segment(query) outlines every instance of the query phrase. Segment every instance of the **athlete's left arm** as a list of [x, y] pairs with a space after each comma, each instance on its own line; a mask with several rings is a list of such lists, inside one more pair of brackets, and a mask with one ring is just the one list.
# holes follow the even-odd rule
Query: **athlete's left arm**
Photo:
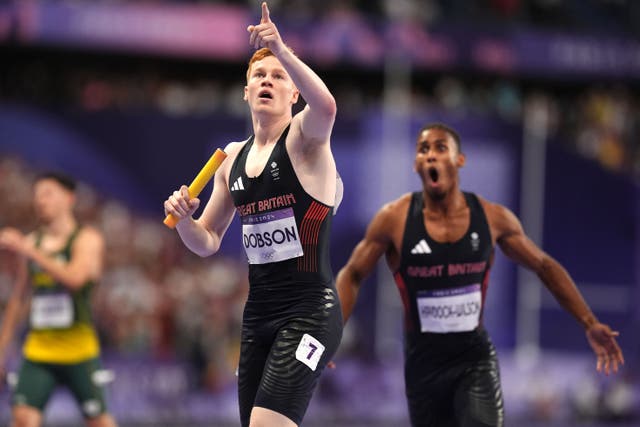
[[96, 229], [89, 227], [83, 227], [75, 239], [71, 249], [71, 257], [68, 263], [61, 263], [40, 249], [35, 247], [27, 236], [14, 229], [6, 232], [3, 236], [5, 246], [23, 255], [37, 264], [57, 281], [73, 291], [80, 290], [88, 281], [98, 279], [102, 272], [104, 249], [104, 241], [102, 236]]
[[597, 357], [597, 370], [609, 374], [611, 367], [615, 373], [618, 369], [618, 365], [624, 363], [623, 354], [615, 338], [619, 333], [611, 330], [609, 326], [598, 321], [586, 302], [566, 269], [556, 260], [537, 246], [525, 233], [519, 219], [508, 209], [504, 206], [483, 201], [484, 206], [493, 236], [504, 254], [512, 260], [536, 273], [562, 307], [572, 314], [585, 329], [587, 338]]
[[307, 104], [303, 110], [294, 119], [292, 126], [298, 125], [305, 141], [316, 141], [321, 144], [328, 143], [336, 115], [337, 109], [335, 99], [321, 78], [286, 46], [281, 37], [276, 26], [271, 20], [267, 4], [262, 2], [262, 16], [260, 24], [249, 26], [248, 30], [251, 34], [250, 42], [255, 48], [268, 47], [280, 62], [298, 89]]

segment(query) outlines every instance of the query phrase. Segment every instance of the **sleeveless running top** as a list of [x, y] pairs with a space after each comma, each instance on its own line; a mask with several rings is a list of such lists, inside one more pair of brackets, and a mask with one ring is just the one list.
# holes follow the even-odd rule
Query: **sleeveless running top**
[[412, 426], [469, 425], [502, 426], [503, 406], [496, 352], [486, 331], [482, 326], [482, 316], [490, 269], [494, 252], [489, 226], [483, 208], [475, 194], [463, 192], [470, 216], [468, 229], [459, 240], [449, 243], [439, 243], [432, 239], [425, 228], [423, 192], [415, 192], [412, 196], [402, 243], [400, 266], [395, 277], [405, 308], [405, 332], [404, 347], [406, 392]]
[[[97, 335], [92, 322], [90, 307], [90, 292], [94, 282], [88, 282], [80, 289], [74, 292], [59, 283], [36, 263], [30, 262], [28, 267], [29, 273], [29, 278], [33, 291], [29, 324], [30, 328], [23, 347], [23, 354], [27, 359], [38, 362], [68, 364], [81, 362], [99, 356], [99, 345]], [[62, 263], [67, 263], [71, 257], [71, 247], [81, 228], [76, 228], [69, 238], [66, 244], [61, 250], [49, 255]], [[35, 246], [40, 247], [43, 233], [37, 233]]]
[[332, 207], [313, 198], [304, 190], [296, 175], [287, 152], [285, 141], [290, 127], [287, 127], [275, 145], [263, 171], [256, 177], [249, 177], [246, 173], [246, 163], [248, 154], [254, 142], [254, 135], [249, 138], [239, 153], [232, 166], [229, 178], [229, 189], [242, 224], [242, 240], [249, 264], [249, 279], [251, 284], [283, 282], [307, 282], [326, 283], [332, 280], [329, 251], [329, 238], [332, 220]]
[[463, 193], [470, 212], [470, 223], [467, 231], [458, 241], [450, 243], [439, 243], [432, 239], [426, 230], [423, 212], [424, 204], [422, 192], [414, 192], [412, 196], [403, 237], [400, 268], [393, 274], [403, 301], [405, 316], [405, 334], [413, 339], [418, 339], [426, 334], [438, 334], [474, 331], [481, 325], [481, 321], [489, 274], [494, 252], [488, 223], [483, 209], [476, 195], [472, 193]]

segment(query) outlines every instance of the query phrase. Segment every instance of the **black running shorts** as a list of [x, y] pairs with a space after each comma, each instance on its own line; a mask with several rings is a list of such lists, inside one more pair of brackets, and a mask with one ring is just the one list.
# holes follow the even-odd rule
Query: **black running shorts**
[[238, 373], [238, 385], [241, 426], [248, 426], [253, 406], [269, 409], [284, 415], [299, 425], [302, 421], [318, 379], [324, 368], [334, 355], [342, 336], [342, 319], [339, 301], [334, 287], [330, 286], [306, 295], [304, 299], [274, 313], [258, 301], [253, 304], [250, 300], [245, 308], [242, 333], [241, 352]]

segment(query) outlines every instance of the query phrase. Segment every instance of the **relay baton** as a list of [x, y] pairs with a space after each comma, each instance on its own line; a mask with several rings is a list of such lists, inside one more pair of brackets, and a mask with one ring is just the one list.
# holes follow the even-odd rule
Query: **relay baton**
[[[214, 175], [216, 171], [227, 156], [225, 152], [219, 148], [218, 148], [210, 158], [191, 183], [188, 188], [189, 197], [194, 198], [198, 196], [208, 182]], [[168, 228], [174, 229], [180, 219], [175, 218], [172, 214], [168, 214], [163, 222]]]

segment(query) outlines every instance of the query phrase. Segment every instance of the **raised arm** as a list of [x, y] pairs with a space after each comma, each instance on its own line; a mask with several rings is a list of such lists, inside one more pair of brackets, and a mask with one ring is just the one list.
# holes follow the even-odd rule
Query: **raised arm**
[[612, 367], [615, 373], [618, 369], [618, 365], [624, 363], [623, 353], [614, 338], [620, 334], [614, 331], [607, 325], [600, 323], [589, 307], [567, 271], [560, 263], [542, 250], [524, 233], [521, 223], [511, 211], [501, 205], [485, 202], [484, 205], [488, 215], [492, 230], [498, 244], [507, 257], [536, 273], [540, 279], [563, 308], [574, 316], [579, 323], [585, 328], [587, 338], [597, 357], [597, 371], [604, 371], [608, 375]]
[[312, 140], [321, 143], [328, 143], [331, 132], [335, 119], [337, 109], [335, 100], [326, 85], [316, 73], [296, 56], [289, 49], [284, 43], [275, 24], [271, 21], [267, 4], [263, 1], [261, 22], [257, 25], [250, 25], [247, 29], [250, 34], [250, 42], [255, 48], [266, 47], [270, 49], [280, 62], [289, 75], [307, 104], [303, 110], [296, 116], [295, 121], [299, 121], [300, 130], [306, 140]]
[[214, 175], [214, 184], [212, 193], [200, 217], [196, 220], [192, 216], [200, 205], [200, 198], [189, 198], [188, 187], [184, 185], [176, 191], [164, 202], [165, 214], [170, 213], [179, 220], [176, 229], [185, 246], [198, 255], [202, 257], [210, 256], [219, 250], [222, 239], [232, 220], [235, 212], [235, 208], [228, 189], [228, 178], [231, 166], [237, 154], [241, 147], [241, 143], [231, 143], [224, 148], [228, 156]]
[[32, 240], [15, 229], [4, 229], [0, 235], [0, 245], [26, 257], [36, 263], [62, 285], [73, 291], [80, 290], [89, 280], [97, 280], [102, 273], [104, 252], [104, 240], [100, 232], [90, 227], [84, 227], [80, 231], [71, 248], [71, 257], [68, 263], [60, 263], [39, 248], [35, 247]]
[[362, 282], [371, 274], [381, 256], [387, 252], [392, 246], [392, 236], [390, 228], [393, 213], [388, 204], [376, 214], [367, 228], [364, 238], [356, 245], [347, 263], [339, 272], [336, 278], [336, 285], [342, 309], [343, 322], [346, 323], [353, 311]]

